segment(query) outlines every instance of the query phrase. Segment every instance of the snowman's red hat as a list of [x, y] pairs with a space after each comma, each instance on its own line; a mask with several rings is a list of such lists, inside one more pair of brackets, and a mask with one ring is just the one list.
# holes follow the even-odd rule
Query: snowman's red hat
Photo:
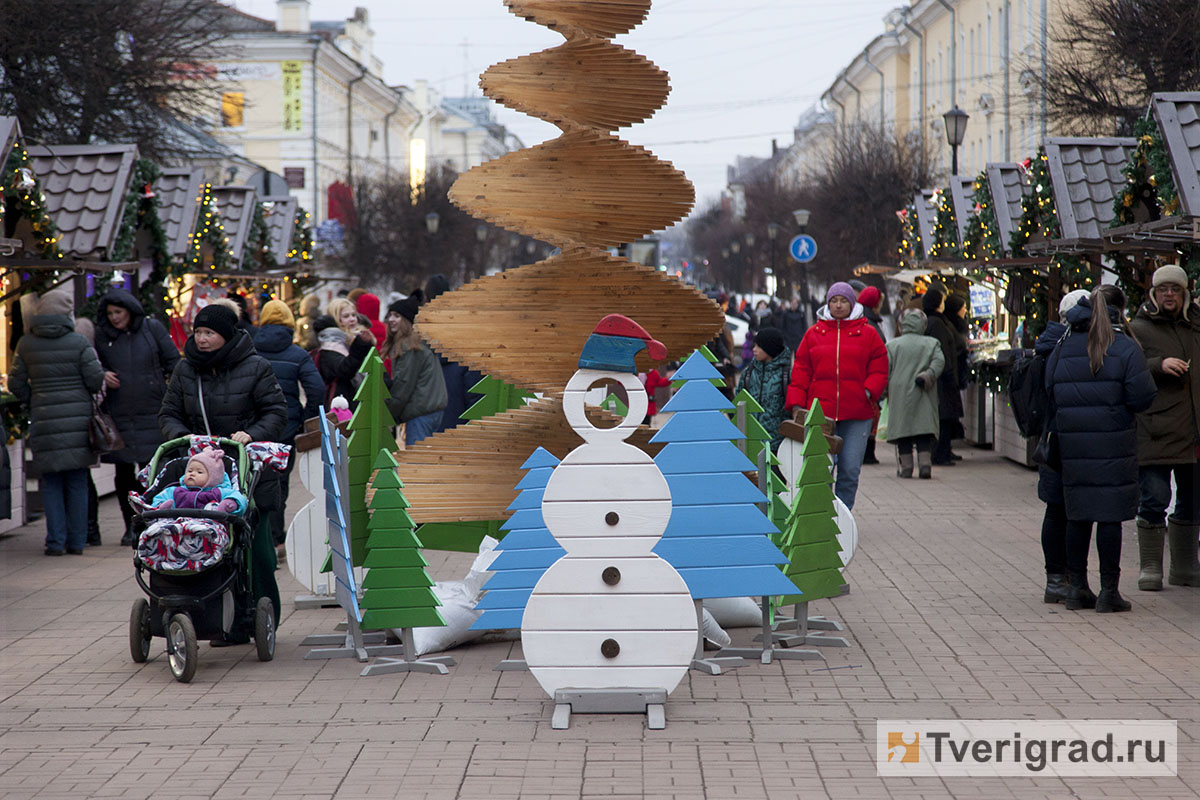
[[661, 361], [668, 357], [665, 345], [651, 337], [649, 333], [636, 322], [622, 315], [610, 314], [600, 321], [585, 344], [578, 365], [582, 368], [637, 372], [633, 356], [645, 348], [652, 360]]

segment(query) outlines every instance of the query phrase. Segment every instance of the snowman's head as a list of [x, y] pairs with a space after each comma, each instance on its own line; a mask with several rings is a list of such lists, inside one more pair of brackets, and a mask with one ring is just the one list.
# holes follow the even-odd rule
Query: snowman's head
[[[642, 421], [648, 409], [648, 399], [644, 388], [636, 374], [589, 369], [581, 369], [574, 374], [566, 386], [563, 397], [564, 413], [573, 430], [589, 444], [597, 444], [603, 442], [621, 441], [629, 437]], [[626, 390], [628, 410], [626, 416], [614, 427], [597, 427], [587, 417], [585, 411], [585, 398], [589, 390], [600, 384], [619, 383]]]

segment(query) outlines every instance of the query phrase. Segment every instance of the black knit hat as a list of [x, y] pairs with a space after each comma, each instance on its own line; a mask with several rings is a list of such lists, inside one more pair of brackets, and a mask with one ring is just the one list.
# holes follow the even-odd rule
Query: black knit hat
[[415, 291], [407, 297], [392, 303], [388, 306], [388, 311], [396, 313], [411, 322], [414, 321], [419, 309], [423, 292]]
[[921, 305], [926, 314], [931, 314], [937, 312], [945, 295], [939, 288], [930, 286], [926, 291], [922, 297]]
[[237, 328], [238, 318], [235, 312], [222, 305], [216, 304], [211, 304], [206, 306], [197, 313], [193, 323], [193, 330], [202, 327], [207, 328], [215, 332], [228, 342], [233, 338]]
[[785, 346], [783, 335], [779, 330], [773, 327], [764, 327], [758, 331], [753, 342], [773, 359], [783, 351]]

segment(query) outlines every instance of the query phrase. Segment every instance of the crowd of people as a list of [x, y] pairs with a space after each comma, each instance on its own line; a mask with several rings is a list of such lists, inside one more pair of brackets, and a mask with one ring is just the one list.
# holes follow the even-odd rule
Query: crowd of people
[[[98, 457], [114, 466], [114, 484], [124, 523], [120, 544], [135, 547], [134, 512], [127, 495], [140, 489], [136, 476], [163, 442], [191, 434], [226, 437], [244, 444], [255, 440], [292, 445], [305, 420], [317, 416], [319, 407], [353, 409], [362, 363], [375, 348], [384, 362], [388, 407], [408, 446], [459, 423], [473, 379], [462, 366], [441, 359], [422, 342], [412, 327], [428, 294], [419, 289], [390, 303], [382, 319], [379, 297], [359, 288], [333, 299], [322, 309], [318, 297], [303, 297], [297, 305], [298, 317], [284, 301], [266, 300], [252, 320], [245, 299], [235, 294], [213, 299], [196, 313], [181, 353], [161, 322], [148, 315], [136, 297], [124, 288], [109, 288], [98, 301], [95, 323], [75, 313], [73, 292], [64, 285], [37, 297], [17, 346], [7, 385], [30, 410], [31, 470], [38, 478], [46, 525], [45, 555], [81, 554], [86, 546], [101, 544], [95, 490], [90, 469], [98, 460], [88, 430], [96, 408], [109, 415], [124, 445]], [[280, 608], [271, 573], [283, 553], [285, 508], [294, 456], [283, 473], [264, 473], [254, 494], [262, 531], [255, 531], [254, 557], [269, 567], [265, 593]], [[435, 275], [427, 287], [439, 293], [449, 287], [444, 278]]]

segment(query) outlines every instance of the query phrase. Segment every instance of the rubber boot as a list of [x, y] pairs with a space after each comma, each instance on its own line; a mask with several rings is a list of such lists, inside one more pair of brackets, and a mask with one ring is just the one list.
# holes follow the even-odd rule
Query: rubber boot
[[1194, 524], [1187, 525], [1168, 519], [1167, 534], [1170, 553], [1170, 565], [1168, 573], [1168, 584], [1182, 586], [1200, 586], [1200, 563], [1198, 563], [1198, 533], [1200, 526]]
[[1120, 574], [1119, 570], [1112, 573], [1100, 573], [1101, 589], [1095, 600], [1095, 610], [1099, 613], [1105, 613], [1122, 612], [1131, 610], [1131, 603], [1123, 598], [1119, 593], [1118, 586]]
[[1140, 568], [1137, 587], [1143, 591], [1161, 591], [1163, 587], [1163, 560], [1164, 542], [1167, 531], [1166, 525], [1156, 525], [1139, 518], [1136, 522], [1137, 527]]
[[1068, 572], [1068, 579], [1069, 584], [1064, 602], [1065, 607], [1070, 610], [1090, 609], [1095, 607], [1097, 596], [1093, 593], [1088, 585], [1086, 573]]
[[914, 463], [912, 453], [906, 454], [898, 454], [898, 459], [897, 476], [903, 478], [912, 478], [913, 474], [913, 469]]
[[918, 450], [917, 454], [918, 472], [919, 479], [931, 479], [931, 469], [932, 463], [930, 451], [922, 451]]
[[1068, 580], [1066, 574], [1061, 574], [1047, 573], [1046, 578], [1046, 584], [1044, 594], [1044, 602], [1050, 604], [1064, 602], [1068, 596], [1069, 588]]

